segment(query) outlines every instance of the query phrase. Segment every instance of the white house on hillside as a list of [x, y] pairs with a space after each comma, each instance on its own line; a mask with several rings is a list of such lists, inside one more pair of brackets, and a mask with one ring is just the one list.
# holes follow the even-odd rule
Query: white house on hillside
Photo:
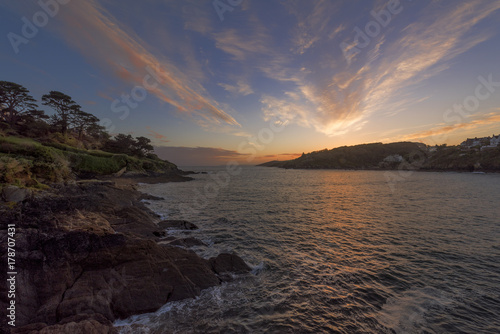
[[390, 155], [383, 159], [383, 162], [387, 162], [391, 163], [396, 162], [402, 162], [404, 160], [402, 156], [398, 154], [394, 154], [396, 155]]
[[495, 136], [494, 134], [490, 140], [490, 146], [496, 147], [500, 145], [500, 135]]
[[480, 149], [493, 148], [499, 146], [500, 142], [500, 135], [495, 136], [494, 134], [492, 137], [477, 138], [469, 138], [465, 141], [461, 143], [461, 146], [469, 149], [475, 147], [482, 148]]

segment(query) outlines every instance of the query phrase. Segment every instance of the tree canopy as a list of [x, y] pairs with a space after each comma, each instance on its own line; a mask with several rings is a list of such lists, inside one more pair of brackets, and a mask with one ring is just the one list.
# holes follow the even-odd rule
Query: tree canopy
[[122, 153], [141, 157], [152, 156], [153, 147], [149, 138], [139, 136], [135, 138], [130, 135], [118, 134], [113, 138], [107, 133], [105, 127], [101, 126], [99, 118], [85, 110], [67, 94], [59, 91], [52, 91], [42, 96], [41, 100], [43, 105], [53, 108], [54, 112], [50, 117], [38, 108], [37, 102], [26, 88], [19, 84], [6, 81], [0, 81], [0, 125], [4, 128], [27, 137], [46, 137], [42, 140], [54, 140], [71, 145], [83, 146], [103, 149], [113, 153]]
[[70, 96], [58, 91], [51, 91], [50, 93], [42, 96], [42, 103], [53, 108], [57, 113], [53, 115], [52, 120], [54, 125], [59, 126], [62, 134], [66, 134], [69, 128], [72, 116], [79, 112], [81, 108]]
[[151, 144], [151, 140], [145, 137], [137, 137], [134, 139], [131, 135], [119, 134], [114, 137], [114, 139], [108, 140], [104, 148], [104, 149], [110, 152], [117, 153], [121, 153], [133, 155], [140, 157], [145, 156], [153, 151], [153, 147]]
[[1, 112], [0, 114], [1, 120], [13, 125], [23, 116], [30, 114], [40, 116], [44, 114], [39, 111], [35, 111], [37, 107], [36, 100], [30, 95], [28, 90], [21, 85], [12, 82], [4, 81], [0, 81], [0, 108]]

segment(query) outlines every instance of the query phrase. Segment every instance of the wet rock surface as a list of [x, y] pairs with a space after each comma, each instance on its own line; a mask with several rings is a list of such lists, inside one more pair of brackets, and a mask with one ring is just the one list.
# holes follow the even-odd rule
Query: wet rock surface
[[210, 258], [209, 261], [213, 270], [218, 274], [232, 273], [241, 274], [249, 272], [251, 269], [240, 257], [234, 254], [223, 253], [216, 256], [218, 257]]
[[197, 246], [207, 246], [204, 242], [200, 240], [195, 238], [189, 237], [190, 238], [185, 238], [177, 239], [171, 242], [170, 241], [170, 245], [186, 247], [187, 248]]
[[[243, 273], [251, 270], [242, 259], [232, 254], [222, 254], [210, 260], [205, 260], [189, 250], [177, 246], [188, 247], [204, 245], [199, 239], [191, 238], [172, 240], [172, 244], [158, 243], [163, 238], [165, 228], [196, 229], [196, 225], [186, 221], [165, 221], [155, 224], [155, 215], [140, 202], [142, 194], [131, 188], [121, 189], [109, 183], [87, 183], [61, 187], [52, 193], [40, 193], [11, 209], [4, 207], [0, 213], [0, 242], [7, 244], [7, 224], [16, 224], [16, 268], [17, 272], [16, 311], [16, 333], [115, 333], [112, 323], [117, 319], [137, 314], [155, 311], [167, 302], [198, 296], [200, 290], [221, 284], [221, 273]], [[6, 308], [8, 304], [6, 287], [3, 283], [0, 287], [0, 307]], [[5, 267], [7, 260], [6, 249], [2, 249], [1, 259]], [[0, 272], [0, 279], [5, 281], [7, 277], [5, 272]], [[7, 317], [0, 322], [2, 328], [6, 328]]]
[[170, 229], [189, 230], [195, 230], [199, 228], [194, 224], [188, 221], [184, 220], [164, 220], [160, 222], [159, 221], [158, 226], [163, 229]]

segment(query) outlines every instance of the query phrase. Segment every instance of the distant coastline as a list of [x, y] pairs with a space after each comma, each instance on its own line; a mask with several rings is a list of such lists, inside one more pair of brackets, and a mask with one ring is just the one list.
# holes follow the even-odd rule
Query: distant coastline
[[348, 146], [308, 153], [303, 153], [301, 157], [292, 160], [282, 161], [270, 161], [257, 166], [285, 168], [290, 169], [328, 169], [351, 170], [409, 170], [442, 172], [446, 171], [463, 172], [500, 172], [500, 146], [482, 148], [478, 147], [450, 146], [444, 145], [431, 147], [420, 143], [405, 142], [387, 144], [377, 143]]

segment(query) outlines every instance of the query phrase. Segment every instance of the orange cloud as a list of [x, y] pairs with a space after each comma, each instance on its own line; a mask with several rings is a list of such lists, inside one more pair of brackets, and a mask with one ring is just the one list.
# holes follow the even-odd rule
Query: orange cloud
[[166, 139], [167, 137], [159, 133], [154, 131], [151, 127], [147, 126], [146, 128], [148, 129], [150, 136], [151, 134], [154, 138], [159, 140], [165, 143], [170, 141]]
[[67, 41], [87, 57], [97, 62], [125, 82], [142, 87], [161, 100], [176, 107], [178, 112], [192, 116], [196, 120], [218, 124], [223, 123], [234, 125], [240, 125], [232, 116], [221, 110], [217, 103], [209, 97], [205, 90], [200, 84], [189, 79], [174, 65], [166, 59], [154, 55], [149, 51], [142, 40], [133, 33], [127, 31], [95, 0], [71, 1], [58, 16], [64, 26], [62, 30]]
[[287, 160], [289, 160], [297, 158], [301, 156], [301, 154], [297, 153], [280, 153], [282, 154], [277, 154], [265, 155], [260, 158], [277, 158], [275, 159], [283, 158]]
[[[383, 33], [373, 42], [373, 46], [357, 55], [348, 66], [346, 61], [342, 55], [331, 53], [320, 65], [315, 58], [310, 64], [306, 61], [301, 72], [286, 77], [287, 69], [284, 63], [266, 66], [270, 71], [262, 70], [272, 78], [281, 81], [287, 80], [296, 83], [296, 87], [279, 97], [265, 96], [261, 99], [265, 120], [277, 116], [303, 126], [310, 127], [321, 133], [331, 136], [361, 129], [371, 114], [394, 115], [413, 103], [418, 102], [422, 97], [411, 97], [401, 93], [450, 67], [449, 61], [492, 37], [491, 33], [473, 31], [474, 26], [500, 8], [500, 2], [486, 2], [473, 0], [455, 5], [447, 12], [436, 10], [436, 6], [430, 6], [425, 10], [426, 14], [422, 19], [410, 24], [402, 31], [398, 39], [388, 42]], [[316, 24], [305, 25], [303, 20], [298, 19], [298, 54], [315, 48], [322, 49], [332, 32], [324, 29], [321, 11], [316, 11], [316, 6], [308, 16], [317, 19]], [[308, 33], [312, 30], [320, 35]], [[353, 42], [346, 38], [345, 42]], [[323, 43], [318, 42], [318, 36]]]
[[440, 135], [451, 133], [458, 130], [464, 130], [473, 129], [483, 125], [488, 125], [498, 123], [500, 123], [500, 114], [496, 113], [490, 113], [481, 118], [469, 121], [468, 123], [459, 123], [451, 125], [446, 125], [434, 128], [434, 129], [423, 131], [411, 134], [403, 137], [402, 140], [415, 140], [428, 138], [433, 137], [442, 136]]
[[102, 98], [106, 99], [110, 101], [111, 101], [115, 100], [104, 92], [99, 91], [98, 93], [97, 91], [97, 95]]
[[223, 165], [230, 161], [239, 161], [246, 164], [245, 158], [249, 155], [237, 152], [237, 151], [211, 147], [184, 147], [162, 146], [160, 147], [155, 147], [155, 152], [160, 158], [169, 160], [179, 166], [200, 166], [219, 165]]

